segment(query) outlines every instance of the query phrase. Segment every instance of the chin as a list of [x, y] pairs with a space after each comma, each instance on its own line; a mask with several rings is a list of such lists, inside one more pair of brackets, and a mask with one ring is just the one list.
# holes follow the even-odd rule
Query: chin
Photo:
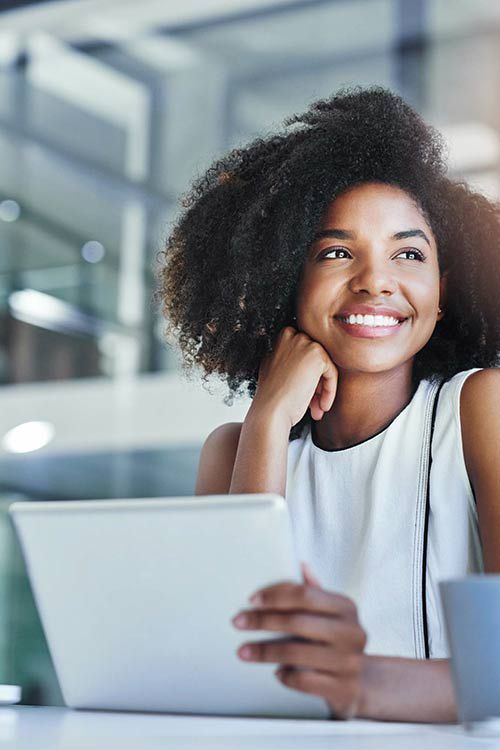
[[347, 360], [345, 358], [339, 359], [332, 357], [332, 360], [339, 370], [346, 372], [378, 373], [391, 371], [402, 367], [407, 361], [407, 359], [403, 360], [399, 359], [395, 360], [390, 360], [386, 359], [382, 361], [375, 359], [371, 361], [365, 358], [363, 361]]

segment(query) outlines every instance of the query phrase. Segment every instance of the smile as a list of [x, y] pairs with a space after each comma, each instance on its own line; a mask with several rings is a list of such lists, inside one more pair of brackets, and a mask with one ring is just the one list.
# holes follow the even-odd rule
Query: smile
[[[339, 324], [345, 332], [354, 337], [369, 338], [373, 338], [389, 336], [398, 333], [401, 328], [409, 318], [398, 320], [384, 316], [349, 316], [349, 318], [336, 317], [334, 318]], [[361, 318], [361, 322], [357, 322], [356, 318]]]

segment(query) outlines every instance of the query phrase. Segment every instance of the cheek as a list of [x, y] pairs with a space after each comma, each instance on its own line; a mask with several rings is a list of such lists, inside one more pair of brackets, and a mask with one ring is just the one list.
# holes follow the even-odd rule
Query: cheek
[[417, 307], [417, 310], [421, 315], [434, 317], [436, 315], [439, 302], [439, 284], [429, 283], [424, 283], [414, 290], [414, 295]]
[[331, 308], [336, 296], [336, 288], [337, 284], [333, 278], [311, 274], [305, 274], [299, 284], [297, 292], [297, 310], [303, 315], [315, 316], [315, 314], [322, 315], [325, 311]]
[[416, 311], [416, 320], [417, 326], [415, 332], [418, 333], [419, 349], [424, 347], [433, 334], [437, 323], [437, 313], [439, 302], [439, 280], [435, 283], [435, 279], [429, 279], [419, 284], [413, 284], [408, 293], [410, 301]]

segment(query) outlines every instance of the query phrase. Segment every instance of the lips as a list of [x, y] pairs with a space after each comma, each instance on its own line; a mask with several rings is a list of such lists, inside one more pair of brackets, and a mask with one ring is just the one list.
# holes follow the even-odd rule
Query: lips
[[348, 323], [341, 319], [335, 318], [338, 325], [349, 335], [356, 338], [362, 338], [371, 339], [394, 336], [404, 327], [405, 323], [408, 318], [403, 319], [399, 322], [390, 326], [373, 326]]
[[362, 304], [342, 309], [334, 318], [348, 317], [351, 315], [370, 315], [389, 316], [401, 321], [406, 320], [408, 316], [399, 310], [387, 306], [375, 305], [364, 305]]

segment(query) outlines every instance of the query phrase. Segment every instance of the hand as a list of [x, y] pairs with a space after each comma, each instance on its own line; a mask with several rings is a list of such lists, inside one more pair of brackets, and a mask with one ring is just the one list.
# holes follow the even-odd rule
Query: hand
[[290, 325], [280, 331], [273, 351], [264, 357], [260, 365], [257, 388], [253, 401], [253, 408], [261, 408], [268, 414], [270, 409], [276, 408], [284, 415], [291, 428], [300, 421], [309, 406], [313, 420], [321, 420], [325, 412], [330, 410], [335, 398], [338, 380], [338, 370], [322, 345], [303, 332], [299, 332]]
[[[255, 609], [242, 611], [232, 622], [241, 629], [275, 631], [292, 634], [295, 638], [254, 642], [243, 644], [238, 651], [238, 655], [247, 661], [274, 662], [283, 666], [275, 674], [282, 683], [289, 688], [316, 695], [325, 699], [336, 718], [351, 718], [355, 716], [361, 695], [361, 678], [363, 663], [363, 651], [368, 637], [358, 621], [356, 605], [349, 598], [323, 589], [303, 563], [304, 584], [285, 581], [269, 586], [256, 593], [251, 599]], [[242, 616], [246, 619], [240, 626], [236, 621]], [[245, 648], [249, 649], [247, 657]]]

